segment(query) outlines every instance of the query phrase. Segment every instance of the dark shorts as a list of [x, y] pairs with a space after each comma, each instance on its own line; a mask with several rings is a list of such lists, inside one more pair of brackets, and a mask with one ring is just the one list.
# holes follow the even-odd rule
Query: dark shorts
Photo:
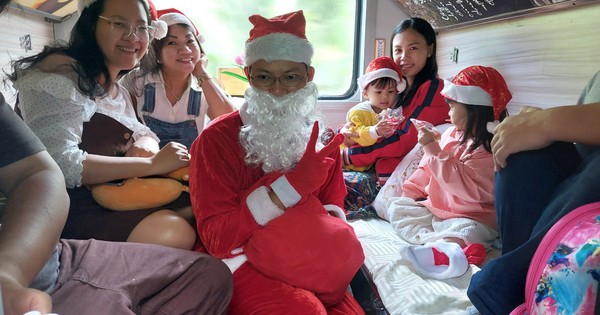
[[149, 209], [129, 211], [113, 211], [102, 207], [94, 200], [90, 191], [85, 186], [73, 189], [68, 189], [70, 200], [70, 207], [68, 217], [61, 238], [68, 239], [88, 239], [92, 238], [101, 240], [112, 241], [126, 241], [131, 232], [136, 226], [141, 221], [152, 213], [162, 209], [179, 209], [190, 205], [190, 200], [188, 192], [183, 192], [179, 198], [167, 205]]

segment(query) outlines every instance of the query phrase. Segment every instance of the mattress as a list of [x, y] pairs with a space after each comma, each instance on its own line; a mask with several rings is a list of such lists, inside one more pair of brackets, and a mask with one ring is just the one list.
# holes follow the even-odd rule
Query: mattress
[[413, 271], [411, 263], [400, 255], [398, 249], [401, 244], [407, 244], [396, 233], [387, 221], [380, 219], [360, 220], [350, 222], [356, 234], [362, 245], [365, 255], [364, 265], [368, 271], [368, 275], [377, 288], [380, 298], [388, 312], [393, 315], [400, 314], [465, 314], [465, 310], [471, 305], [466, 293], [472, 275], [481, 269], [474, 265], [470, 265], [468, 271], [460, 277], [444, 280], [427, 279], [418, 275]]

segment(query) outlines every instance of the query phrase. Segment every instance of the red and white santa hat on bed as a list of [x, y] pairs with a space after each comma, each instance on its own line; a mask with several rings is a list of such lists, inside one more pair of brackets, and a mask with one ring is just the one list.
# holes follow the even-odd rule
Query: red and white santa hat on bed
[[313, 53], [313, 48], [311, 44], [307, 39], [305, 32], [306, 24], [305, 18], [301, 10], [270, 18], [266, 18], [259, 15], [253, 15], [249, 17], [250, 22], [255, 26], [250, 30], [249, 38], [245, 45], [245, 57], [244, 64], [248, 66], [261, 59], [268, 62], [278, 60], [290, 61], [304, 63], [310, 66]]
[[422, 245], [412, 245], [406, 244], [400, 245], [399, 254], [411, 263], [416, 273], [427, 278], [439, 279], [440, 280], [453, 278], [462, 276], [468, 269], [470, 264], [481, 265], [486, 257], [486, 251], [483, 245], [475, 243], [471, 244], [464, 248], [456, 243], [440, 240], [428, 243]]
[[199, 41], [201, 44], [205, 42], [205, 37], [201, 34], [200, 34], [198, 30], [192, 21], [182, 12], [174, 8], [167, 9], [157, 10], [158, 19], [165, 22], [167, 26], [179, 24], [186, 25], [192, 28]]
[[371, 61], [367, 67], [364, 74], [358, 78], [357, 82], [361, 90], [365, 90], [371, 82], [378, 79], [387, 77], [394, 79], [397, 83], [397, 89], [399, 94], [404, 91], [406, 87], [406, 82], [403, 77], [401, 69], [390, 57], [384, 56], [383, 57], [379, 57]]
[[494, 122], [487, 123], [487, 130], [493, 134], [493, 130], [498, 123], [501, 115], [506, 109], [507, 104], [511, 100], [512, 96], [502, 75], [495, 68], [476, 65], [468, 67], [459, 72], [451, 81], [445, 80], [443, 89], [440, 94], [444, 97], [463, 104], [487, 106], [493, 107], [494, 113]]

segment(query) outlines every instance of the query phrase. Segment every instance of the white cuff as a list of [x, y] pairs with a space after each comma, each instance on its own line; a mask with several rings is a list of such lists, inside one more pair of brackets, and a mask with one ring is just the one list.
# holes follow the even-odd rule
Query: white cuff
[[344, 210], [337, 206], [332, 204], [328, 204], [323, 206], [328, 213], [332, 216], [337, 217], [343, 220], [343, 221], [347, 221], [346, 218], [346, 216]]
[[268, 189], [264, 186], [261, 186], [249, 194], [246, 200], [247, 205], [256, 222], [260, 225], [263, 226], [273, 219], [282, 215], [283, 215], [284, 211], [271, 201], [268, 193]]
[[286, 208], [294, 206], [301, 200], [301, 196], [289, 182], [285, 176], [281, 176], [271, 184], [271, 189], [277, 196]]
[[232, 273], [233, 273], [244, 263], [248, 260], [246, 255], [242, 254], [232, 258], [229, 258], [221, 259], [223, 263], [225, 263]]
[[381, 137], [381, 136], [377, 134], [376, 128], [375, 126], [371, 126], [370, 128], [369, 126], [369, 132], [370, 136], [374, 139], [377, 139]]

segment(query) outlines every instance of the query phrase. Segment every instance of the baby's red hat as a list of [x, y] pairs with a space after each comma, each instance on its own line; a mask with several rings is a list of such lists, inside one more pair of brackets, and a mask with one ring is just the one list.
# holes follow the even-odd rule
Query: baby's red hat
[[376, 79], [388, 77], [396, 80], [398, 92], [403, 92], [406, 87], [406, 83], [403, 77], [401, 69], [390, 57], [384, 56], [383, 57], [379, 57], [371, 61], [367, 67], [365, 74], [358, 78], [357, 82], [362, 91], [363, 90], [366, 89], [369, 84]]

